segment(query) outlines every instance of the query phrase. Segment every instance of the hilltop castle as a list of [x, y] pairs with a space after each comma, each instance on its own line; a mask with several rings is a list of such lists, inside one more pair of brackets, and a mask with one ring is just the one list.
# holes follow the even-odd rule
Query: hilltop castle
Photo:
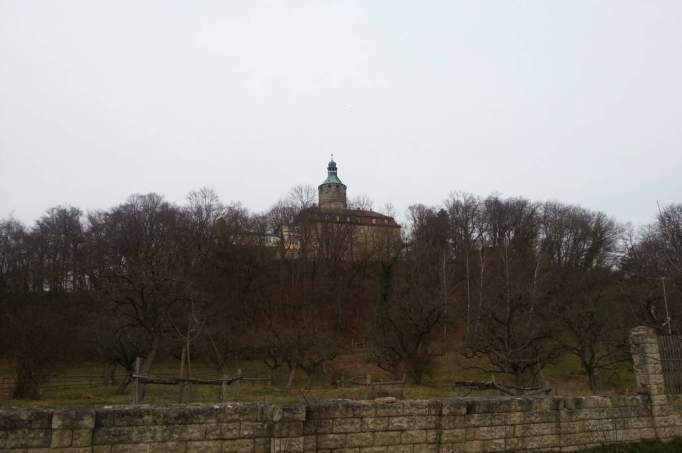
[[318, 187], [318, 206], [304, 209], [283, 230], [282, 242], [288, 256], [309, 256], [344, 259], [371, 259], [395, 253], [400, 244], [400, 227], [392, 217], [369, 210], [349, 209], [347, 201], [347, 186], [339, 179], [337, 164], [332, 158], [327, 167], [327, 177]]

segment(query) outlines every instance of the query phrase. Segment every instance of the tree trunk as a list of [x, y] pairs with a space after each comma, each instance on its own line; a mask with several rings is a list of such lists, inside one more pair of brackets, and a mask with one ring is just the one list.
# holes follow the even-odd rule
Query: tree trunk
[[[144, 375], [149, 375], [152, 366], [159, 347], [160, 341], [160, 337], [157, 335], [155, 335], [152, 340], [152, 345], [150, 350], [148, 354], [145, 358], [142, 364], [140, 372]], [[146, 391], [146, 385], [140, 383], [140, 404], [144, 399]]]
[[40, 372], [33, 367], [30, 363], [20, 359], [17, 364], [16, 373], [17, 379], [13, 393], [13, 398], [20, 399], [38, 399], [40, 396]]
[[597, 386], [596, 371], [593, 367], [588, 365], [584, 365], [584, 369], [587, 375], [588, 380], [588, 384], [591, 392], [593, 392], [596, 390]]
[[292, 387], [296, 372], [297, 366], [295, 362], [290, 368], [289, 374], [287, 382], [287, 387], [288, 389]]

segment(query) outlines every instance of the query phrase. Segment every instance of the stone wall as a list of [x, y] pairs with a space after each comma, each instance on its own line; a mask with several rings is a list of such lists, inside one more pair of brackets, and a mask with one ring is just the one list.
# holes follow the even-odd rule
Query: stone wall
[[208, 405], [132, 406], [61, 409], [0, 409], [0, 452], [34, 452], [43, 451], [112, 453], [135, 452], [249, 452], [389, 453], [527, 451], [571, 451], [596, 445], [682, 437], [682, 398], [664, 394], [656, 338], [652, 331], [642, 328], [633, 332], [632, 347], [640, 394], [629, 396], [559, 398], [463, 398], [448, 400], [413, 401], [355, 401], [343, 400], [279, 405], [256, 403]]
[[657, 407], [655, 416], [648, 396], [591, 397], [573, 398], [513, 398], [378, 402], [360, 401], [329, 401], [307, 404], [273, 405], [253, 403], [238, 404], [167, 406], [163, 407], [133, 406], [55, 410], [0, 410], [0, 451], [18, 452], [37, 451], [114, 453], [133, 452], [328, 452], [349, 453], [372, 452], [470, 452], [540, 450], [568, 451], [572, 449], [609, 443], [657, 439], [667, 440], [682, 435], [680, 401]]

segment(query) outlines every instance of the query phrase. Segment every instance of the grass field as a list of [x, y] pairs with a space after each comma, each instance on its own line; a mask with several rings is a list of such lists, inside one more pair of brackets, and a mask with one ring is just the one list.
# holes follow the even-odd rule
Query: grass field
[[[11, 406], [107, 405], [129, 403], [129, 395], [116, 395], [116, 385], [103, 385], [104, 366], [100, 364], [88, 363], [67, 369], [45, 383], [42, 397], [39, 401], [15, 400], [10, 398], [14, 372], [13, 364], [0, 361], [0, 405]], [[311, 384], [303, 373], [298, 373], [291, 389], [285, 389], [286, 370], [277, 370], [274, 374], [260, 361], [250, 361], [236, 364], [247, 377], [272, 377], [272, 385], [261, 383], [243, 383], [238, 386], [228, 387], [227, 400], [279, 402], [341, 398], [365, 399], [369, 396], [368, 389], [361, 387], [339, 389], [327, 383]], [[452, 389], [451, 382], [455, 380], [487, 380], [491, 377], [474, 368], [476, 363], [453, 353], [439, 358], [430, 374], [421, 385], [405, 385], [403, 397], [407, 399], [432, 399], [467, 395]], [[545, 374], [556, 395], [577, 395], [590, 393], [577, 362], [567, 358], [559, 363], [546, 369]], [[333, 382], [338, 376], [355, 377], [371, 374], [373, 380], [393, 379], [373, 364], [368, 356], [361, 353], [340, 356], [327, 367], [327, 382]], [[635, 385], [633, 373], [624, 367], [601, 377], [603, 385], [598, 393], [628, 393]], [[145, 403], [165, 404], [178, 403], [179, 391], [178, 386], [148, 385]], [[219, 400], [219, 387], [214, 386], [194, 385], [191, 391], [191, 402], [215, 402]], [[167, 362], [155, 364], [151, 374], [158, 376], [178, 376], [179, 363]], [[193, 367], [193, 376], [215, 378], [217, 373], [206, 364], [196, 363]], [[400, 386], [379, 387], [374, 396], [400, 396]], [[124, 376], [120, 369], [116, 375], [119, 382]]]

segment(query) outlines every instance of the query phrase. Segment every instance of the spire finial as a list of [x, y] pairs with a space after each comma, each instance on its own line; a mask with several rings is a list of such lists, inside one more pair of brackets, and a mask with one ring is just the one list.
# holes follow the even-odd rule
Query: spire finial
[[333, 175], [336, 176], [337, 174], [337, 167], [335, 162], [333, 158], [333, 153], [331, 156], [331, 159], [329, 163], [327, 168], [328, 172], [329, 175]]

